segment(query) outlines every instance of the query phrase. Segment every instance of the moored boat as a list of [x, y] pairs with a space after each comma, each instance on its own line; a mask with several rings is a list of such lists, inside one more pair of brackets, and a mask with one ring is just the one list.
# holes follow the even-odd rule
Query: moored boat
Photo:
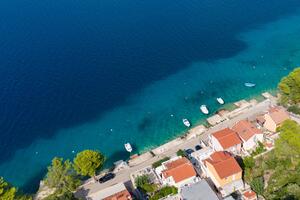
[[202, 105], [201, 104], [200, 109], [202, 112], [202, 113], [206, 114], [210, 114], [209, 113], [208, 109], [206, 105]]
[[256, 84], [248, 82], [243, 84], [247, 87], [255, 87], [256, 85]]
[[223, 105], [224, 104], [224, 100], [223, 99], [219, 97], [220, 98], [215, 99], [217, 100], [219, 104]]
[[124, 146], [127, 152], [128, 150], [129, 153], [132, 152], [133, 148], [132, 150], [132, 147], [130, 143], [125, 143]]
[[191, 125], [188, 119], [182, 119], [183, 123], [186, 127], [190, 127]]

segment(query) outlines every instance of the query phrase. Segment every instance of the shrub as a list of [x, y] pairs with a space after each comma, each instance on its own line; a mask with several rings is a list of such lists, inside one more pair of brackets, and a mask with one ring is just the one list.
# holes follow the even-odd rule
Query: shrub
[[155, 191], [157, 187], [156, 186], [155, 184], [152, 184], [150, 179], [148, 175], [141, 175], [143, 176], [139, 176], [135, 179], [135, 183], [138, 188], [142, 190], [142, 192], [147, 193], [151, 193]]
[[171, 186], [166, 186], [162, 188], [153, 195], [150, 199], [151, 200], [158, 200], [169, 195], [174, 195], [178, 193], [178, 189], [175, 187], [173, 186], [169, 187]]
[[255, 151], [251, 153], [251, 156], [255, 156], [260, 154], [266, 151], [263, 144], [260, 142], [258, 142], [258, 146], [255, 150]]
[[166, 157], [152, 164], [153, 169], [154, 168], [158, 168], [157, 167], [161, 166], [162, 163], [170, 159], [170, 157]]
[[254, 178], [251, 182], [250, 185], [253, 191], [255, 191], [257, 194], [262, 195], [264, 191], [264, 182], [263, 177], [258, 177]]
[[245, 157], [243, 160], [244, 168], [253, 168], [255, 165], [255, 159], [254, 161], [253, 157], [249, 156], [250, 157]]
[[186, 156], [185, 152], [181, 149], [179, 149], [176, 154], [177, 154], [177, 156], [185, 157]]
[[289, 107], [288, 110], [288, 111], [293, 113], [296, 114], [300, 115], [300, 107], [296, 105], [293, 105]]

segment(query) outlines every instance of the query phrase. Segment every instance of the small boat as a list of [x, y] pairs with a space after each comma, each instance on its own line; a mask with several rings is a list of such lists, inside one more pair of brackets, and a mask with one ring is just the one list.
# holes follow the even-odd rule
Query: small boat
[[217, 100], [219, 104], [223, 105], [224, 104], [224, 100], [223, 99], [219, 97], [220, 98], [215, 99]]
[[204, 114], [209, 114], [209, 113], [208, 109], [206, 105], [202, 105], [201, 104], [200, 109]]
[[132, 150], [132, 147], [130, 143], [125, 143], [124, 146], [127, 152], [128, 150], [129, 153], [132, 152], [133, 148]]
[[186, 127], [190, 127], [191, 125], [189, 121], [187, 120], [189, 119], [182, 119], [183, 123]]
[[245, 86], [248, 87], [255, 87], [256, 85], [257, 84], [246, 82], [248, 83], [244, 83]]

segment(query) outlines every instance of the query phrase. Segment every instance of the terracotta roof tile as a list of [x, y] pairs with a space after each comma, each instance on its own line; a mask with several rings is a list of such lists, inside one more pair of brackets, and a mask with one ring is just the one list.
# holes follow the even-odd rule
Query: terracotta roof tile
[[122, 191], [108, 197], [104, 198], [104, 200], [131, 200], [132, 198], [130, 194], [127, 190], [123, 190], [125, 191]]
[[245, 198], [246, 199], [255, 199], [256, 197], [256, 193], [254, 191], [250, 190], [251, 191], [247, 191], [243, 193], [243, 195]]
[[174, 161], [170, 162], [166, 164], [165, 165], [167, 169], [162, 172], [165, 178], [172, 176], [175, 182], [176, 183], [180, 182], [183, 180], [196, 176], [196, 173], [193, 166], [187, 158], [181, 158]]
[[261, 133], [263, 132], [258, 129], [251, 123], [247, 120], [241, 120], [232, 127], [232, 128], [240, 137], [241, 138], [245, 141], [247, 141], [256, 134], [263, 134]]
[[211, 164], [213, 166], [220, 178], [225, 178], [243, 171], [239, 165], [235, 159], [235, 158], [231, 156], [228, 152], [220, 151], [218, 151], [214, 153], [209, 158], [205, 160], [205, 164], [207, 162]]
[[289, 119], [289, 115], [283, 108], [277, 107], [273, 107], [269, 109], [269, 114], [270, 116], [276, 124], [277, 125], [281, 124], [283, 122], [288, 119]]
[[236, 133], [232, 130], [228, 128], [225, 128], [225, 129], [218, 131], [212, 134], [212, 136], [216, 138], [219, 142], [223, 148], [223, 149], [227, 149], [231, 147], [242, 143], [242, 142]]

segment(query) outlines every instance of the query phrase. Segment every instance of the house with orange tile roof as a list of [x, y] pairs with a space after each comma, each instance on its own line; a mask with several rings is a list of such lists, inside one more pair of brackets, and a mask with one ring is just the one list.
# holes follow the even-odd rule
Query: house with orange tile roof
[[88, 195], [87, 198], [89, 200], [131, 200], [132, 198], [131, 194], [128, 191], [123, 183], [120, 183], [113, 185], [102, 190], [97, 191]]
[[245, 188], [242, 179], [242, 170], [241, 168], [235, 159], [229, 152], [221, 151], [217, 151], [210, 155], [211, 156], [204, 161], [207, 173], [207, 177], [209, 177], [212, 181], [223, 197], [227, 196], [235, 191]]
[[257, 196], [255, 192], [251, 190], [243, 192], [242, 196], [242, 200], [257, 200]]
[[258, 142], [263, 142], [264, 138], [263, 132], [250, 122], [247, 120], [242, 120], [238, 122], [232, 127], [232, 130], [236, 132], [242, 141], [242, 148], [247, 151], [252, 150], [254, 150], [258, 144]]
[[264, 126], [266, 129], [272, 132], [276, 132], [277, 128], [286, 120], [290, 118], [288, 113], [284, 108], [280, 107], [272, 107], [267, 111], [269, 112], [264, 115], [265, 120], [264, 125]]
[[155, 169], [155, 170], [161, 181], [162, 185], [166, 185], [178, 187], [179, 188], [184, 185], [192, 183], [199, 181], [198, 180], [197, 174], [192, 164], [187, 158], [179, 156], [162, 163], [163, 164]]
[[210, 135], [210, 141], [212, 148], [216, 151], [226, 151], [230, 152], [234, 154], [239, 154], [241, 150], [242, 141], [241, 140], [237, 134], [236, 132], [231, 129], [227, 128], [225, 128]]

